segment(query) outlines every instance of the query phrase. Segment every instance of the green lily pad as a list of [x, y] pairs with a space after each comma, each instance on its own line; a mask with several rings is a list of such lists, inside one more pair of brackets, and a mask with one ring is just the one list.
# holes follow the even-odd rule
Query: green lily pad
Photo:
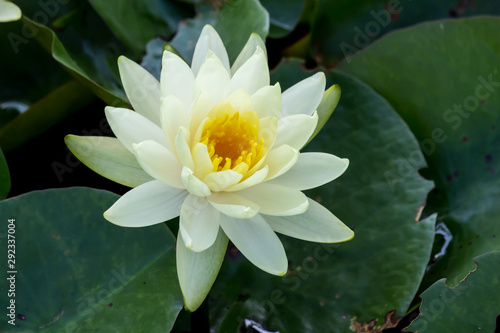
[[210, 3], [201, 3], [196, 6], [197, 14], [195, 18], [186, 20], [179, 28], [171, 43], [182, 55], [186, 61], [190, 64], [196, 43], [203, 27], [208, 23], [213, 26], [220, 36], [227, 50], [231, 65], [235, 60], [252, 33], [257, 33], [264, 40], [268, 33], [269, 29], [269, 15], [265, 9], [258, 0], [230, 0], [216, 3], [221, 7], [214, 8]]
[[7, 163], [3, 154], [2, 149], [0, 149], [0, 200], [5, 198], [7, 195], [10, 189], [11, 185], [9, 169]]
[[[347, 62], [340, 64], [339, 69], [357, 76], [375, 89], [388, 100], [408, 124], [418, 140], [429, 166], [428, 174], [435, 181], [436, 189], [430, 198], [433, 208], [440, 213], [438, 220], [448, 227], [453, 238], [446, 249], [445, 255], [438, 260], [429, 272], [426, 286], [445, 276], [449, 285], [455, 285], [474, 268], [473, 258], [483, 253], [500, 250], [500, 225], [497, 220], [500, 215], [500, 152], [500, 45], [495, 35], [490, 32], [500, 29], [500, 18], [485, 17], [469, 19], [442, 21], [424, 24], [388, 35]], [[411, 166], [412, 151], [408, 151], [401, 156]], [[400, 173], [394, 182], [405, 184], [407, 178]]]
[[338, 1], [320, 0], [312, 24], [311, 44], [316, 50], [315, 54], [317, 61], [330, 68], [343, 58], [349, 59], [357, 52], [365, 48], [372, 42], [390, 31], [403, 28], [420, 22], [453, 17], [466, 17], [476, 15], [500, 15], [500, 8], [495, 0], [480, 0], [472, 2], [451, 0], [439, 1], [426, 0], [414, 1], [392, 1], [378, 0]]
[[[386, 174], [398, 172], [400, 156], [412, 150], [418, 151], [419, 167], [424, 167], [424, 159], [419, 151], [417, 142], [408, 128], [386, 101], [366, 85], [344, 74], [332, 73], [327, 76], [328, 84], [337, 83], [342, 87], [343, 94], [332, 118], [326, 124], [315, 139], [305, 149], [309, 151], [322, 151], [351, 159], [345, 174], [332, 183], [307, 192], [309, 196], [326, 206], [355, 232], [354, 240], [340, 244], [321, 244], [306, 242], [282, 236], [282, 240], [289, 259], [289, 272], [282, 278], [269, 275], [256, 268], [234, 250], [230, 250], [219, 276], [210, 295], [210, 306], [215, 328], [221, 323], [220, 333], [225, 327], [231, 328], [226, 332], [238, 332], [246, 317], [252, 319], [269, 331], [292, 332], [348, 332], [350, 326], [375, 319], [374, 326], [392, 326], [384, 320], [395, 311], [395, 317], [403, 317], [415, 295], [428, 262], [434, 237], [434, 216], [417, 223], [419, 208], [424, 202], [431, 183], [421, 178], [415, 170], [411, 170], [405, 183], [392, 188]], [[312, 74], [305, 72], [298, 60], [281, 63], [280, 83], [285, 88], [300, 78]], [[251, 302], [237, 306], [239, 300]], [[228, 306], [236, 306], [226, 314]]]
[[90, 3], [120, 40], [137, 55], [141, 55], [145, 50], [146, 45], [153, 37], [162, 36], [166, 39], [170, 39], [181, 20], [192, 15], [190, 8], [180, 1], [160, 1], [156, 0], [138, 1], [130, 0], [126, 1], [120, 0], [90, 0]]
[[490, 252], [482, 255], [474, 259], [477, 268], [454, 288], [448, 287], [443, 279], [436, 282], [421, 295], [422, 303], [419, 316], [406, 330], [419, 333], [440, 332], [495, 332], [495, 322], [500, 313], [500, 301], [497, 296], [500, 292], [500, 252]]
[[[163, 225], [133, 229], [118, 227], [104, 220], [101, 214], [118, 199], [117, 195], [106, 191], [84, 188], [72, 188], [32, 192], [0, 202], [3, 221], [1, 254], [7, 258], [7, 240], [15, 240], [15, 262], [6, 274], [15, 276], [15, 324], [10, 331], [34, 331], [43, 328], [55, 332], [100, 330], [105, 331], [145, 331], [152, 332], [169, 331], [183, 305], [175, 268], [174, 237]], [[8, 296], [8, 285], [3, 283], [0, 298], [2, 304], [10, 304], [12, 297]], [[9, 228], [7, 219], [15, 219]], [[8, 228], [16, 231], [7, 234]], [[11, 325], [2, 325], [4, 330]], [[15, 237], [6, 239], [8, 234]]]

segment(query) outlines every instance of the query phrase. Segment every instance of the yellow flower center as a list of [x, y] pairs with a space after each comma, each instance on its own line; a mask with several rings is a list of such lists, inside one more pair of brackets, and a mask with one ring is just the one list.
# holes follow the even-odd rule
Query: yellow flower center
[[253, 111], [239, 112], [234, 110], [229, 103], [225, 103], [211, 110], [208, 121], [203, 126], [200, 142], [206, 145], [213, 165], [213, 172], [222, 171], [231, 169], [240, 173], [248, 177], [247, 171], [253, 167], [261, 158], [265, 154], [264, 139], [259, 137], [259, 116]]

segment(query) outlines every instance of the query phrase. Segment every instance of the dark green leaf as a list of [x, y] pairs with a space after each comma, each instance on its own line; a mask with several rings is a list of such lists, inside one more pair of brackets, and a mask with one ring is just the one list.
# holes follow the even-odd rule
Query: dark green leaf
[[500, 252], [490, 252], [482, 255], [474, 259], [477, 268], [454, 288], [448, 287], [443, 279], [436, 282], [421, 295], [422, 303], [419, 316], [406, 330], [419, 333], [444, 332], [495, 332], [495, 322], [500, 313], [500, 299], [496, 296], [500, 295]]
[[[439, 221], [445, 224], [453, 236], [444, 256], [429, 272], [427, 286], [441, 277], [447, 277], [447, 283], [456, 284], [474, 268], [472, 258], [486, 252], [500, 250], [500, 225], [497, 220], [500, 215], [500, 132], [500, 45], [496, 36], [490, 32], [500, 30], [500, 18], [483, 18], [442, 21], [425, 24], [392, 34], [381, 40], [347, 62], [343, 62], [339, 68], [357, 76], [372, 86], [388, 100], [408, 124], [419, 141], [430, 168], [429, 173], [436, 184], [433, 207], [440, 212]], [[413, 151], [408, 151], [401, 156], [411, 163]]]
[[312, 26], [312, 44], [316, 49], [316, 59], [326, 66], [330, 67], [336, 64], [341, 58], [350, 58], [353, 54], [366, 47], [373, 41], [390, 31], [409, 26], [424, 21], [453, 17], [464, 17], [483, 14], [493, 15], [500, 14], [500, 7], [495, 0], [462, 1], [450, 0], [441, 1], [423, 0], [418, 1], [402, 0], [398, 1], [374, 0], [363, 0], [359, 1], [342, 0], [338, 1], [320, 0]]
[[285, 36], [294, 30], [300, 18], [305, 5], [305, 0], [285, 0], [287, 1], [279, 0], [261, 0], [262, 5], [264, 6], [269, 13], [270, 19], [270, 26], [269, 37], [274, 38], [280, 38]]
[[3, 65], [2, 72], [2, 78], [0, 81], [0, 127], [3, 126], [29, 107], [33, 103], [45, 96], [52, 90], [70, 80], [69, 76], [51, 56], [47, 54], [39, 44], [34, 41], [23, 37], [22, 30], [23, 24], [18, 21], [16, 22], [4, 23], [0, 24], [0, 50]]
[[35, 38], [66, 70], [78, 80], [89, 87], [92, 91], [107, 103], [114, 106], [125, 106], [126, 97], [119, 83], [116, 63], [118, 56], [124, 53], [123, 49], [112, 37], [98, 17], [91, 11], [80, 10], [71, 20], [72, 24], [65, 27], [59, 33], [65, 44], [51, 29], [24, 16], [22, 20], [23, 28], [34, 32], [31, 38]]
[[[233, 251], [224, 264], [211, 294], [212, 315], [220, 321], [227, 307], [240, 299], [249, 299], [252, 304], [235, 309], [224, 318], [224, 327], [239, 327], [245, 318], [258, 319], [269, 331], [292, 332], [348, 332], [352, 321], [365, 322], [375, 319], [378, 326], [384, 325], [385, 316], [395, 309], [397, 318], [404, 315], [417, 290], [429, 258], [434, 235], [434, 217], [417, 223], [419, 209], [432, 185], [419, 176], [416, 169], [424, 165], [424, 159], [411, 132], [386, 101], [366, 85], [346, 75], [332, 73], [327, 76], [329, 84], [337, 83], [342, 87], [343, 95], [333, 116], [314, 140], [306, 147], [308, 151], [322, 151], [350, 159], [350, 165], [345, 174], [332, 183], [308, 192], [310, 197], [322, 203], [355, 231], [354, 240], [341, 244], [318, 244], [282, 237], [289, 259], [289, 271], [284, 278], [271, 276], [259, 270]], [[308, 73], [304, 73], [298, 61], [291, 61], [282, 65], [280, 81], [284, 89]], [[410, 151], [416, 151], [417, 163], [406, 170], [405, 182], [394, 187], [393, 180], [405, 166], [400, 158]]]
[[170, 38], [176, 30], [179, 23], [185, 17], [191, 16], [191, 12], [186, 5], [179, 1], [169, 1], [149, 0], [143, 1], [125, 0], [90, 0], [91, 4], [108, 25], [118, 38], [137, 55], [141, 55], [145, 50], [146, 44], [153, 38], [157, 36], [162, 36], [166, 39]]
[[[120, 228], [104, 220], [102, 214], [119, 196], [109, 192], [85, 188], [64, 189], [33, 192], [0, 202], [3, 221], [1, 254], [7, 259], [7, 219], [14, 219], [16, 252], [15, 267], [9, 269], [18, 273], [6, 273], [15, 275], [15, 318], [16, 330], [33, 331], [43, 328], [55, 332], [77, 331], [168, 332], [183, 304], [175, 268], [174, 237], [163, 224], [146, 228]], [[11, 298], [7, 293], [7, 284], [2, 284], [1, 304], [9, 304]]]

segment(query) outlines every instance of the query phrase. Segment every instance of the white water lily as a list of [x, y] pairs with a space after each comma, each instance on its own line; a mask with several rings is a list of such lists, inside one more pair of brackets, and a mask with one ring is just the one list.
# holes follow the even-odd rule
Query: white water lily
[[[300, 149], [306, 144], [317, 127], [318, 116], [316, 111], [325, 91], [325, 75], [318, 73], [298, 83], [282, 93], [279, 84], [270, 85], [265, 45], [258, 35], [252, 35], [231, 68], [226, 50], [216, 30], [206, 25], [196, 45], [191, 67], [175, 54], [167, 51], [163, 54], [160, 82], [139, 65], [123, 56], [119, 60], [119, 69], [125, 91], [135, 112], [124, 108], [106, 107], [105, 114], [116, 138], [67, 136], [66, 142], [73, 153], [88, 166], [105, 177], [133, 188], [103, 214], [111, 222], [124, 227], [143, 227], [163, 222], [181, 216], [177, 241], [177, 271], [187, 310], [194, 310], [203, 302], [217, 275], [223, 260], [229, 238], [248, 260], [266, 272], [281, 276], [287, 272], [287, 258], [282, 244], [275, 232], [310, 241], [321, 242], [339, 242], [351, 239], [354, 233], [324, 207], [304, 195], [301, 191], [325, 184], [340, 176], [348, 167], [348, 160], [324, 153], [300, 153]], [[326, 93], [339, 93], [338, 86], [333, 86]]]
[[0, 22], [6, 22], [15, 21], [20, 19], [22, 15], [22, 13], [19, 7], [13, 3], [9, 1], [5, 0], [0, 0]]

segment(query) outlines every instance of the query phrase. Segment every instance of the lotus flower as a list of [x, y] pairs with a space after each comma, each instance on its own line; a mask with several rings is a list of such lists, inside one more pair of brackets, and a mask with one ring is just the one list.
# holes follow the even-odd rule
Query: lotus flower
[[[315, 74], [282, 92], [279, 83], [271, 86], [265, 46], [257, 34], [252, 35], [231, 67], [226, 50], [217, 32], [210, 26], [205, 26], [196, 45], [191, 66], [176, 54], [167, 51], [163, 53], [160, 83], [138, 64], [122, 56], [118, 62], [123, 85], [134, 111], [124, 108], [106, 107], [105, 114], [116, 138], [67, 136], [66, 142], [73, 153], [88, 166], [105, 177], [133, 188], [103, 214], [112, 223], [126, 227], [143, 227], [163, 222], [181, 216], [176, 250], [178, 275], [187, 310], [193, 311], [203, 302], [217, 275], [225, 254], [229, 238], [247, 259], [264, 271], [281, 276], [287, 272], [287, 258], [282, 244], [276, 233], [315, 242], [339, 242], [351, 239], [354, 233], [323, 206], [305, 196], [301, 191], [322, 185], [340, 176], [348, 166], [348, 160], [324, 153], [299, 153], [315, 132], [318, 122], [317, 109], [325, 93], [325, 77], [323, 73]], [[333, 86], [325, 94], [339, 94], [339, 86]]]

